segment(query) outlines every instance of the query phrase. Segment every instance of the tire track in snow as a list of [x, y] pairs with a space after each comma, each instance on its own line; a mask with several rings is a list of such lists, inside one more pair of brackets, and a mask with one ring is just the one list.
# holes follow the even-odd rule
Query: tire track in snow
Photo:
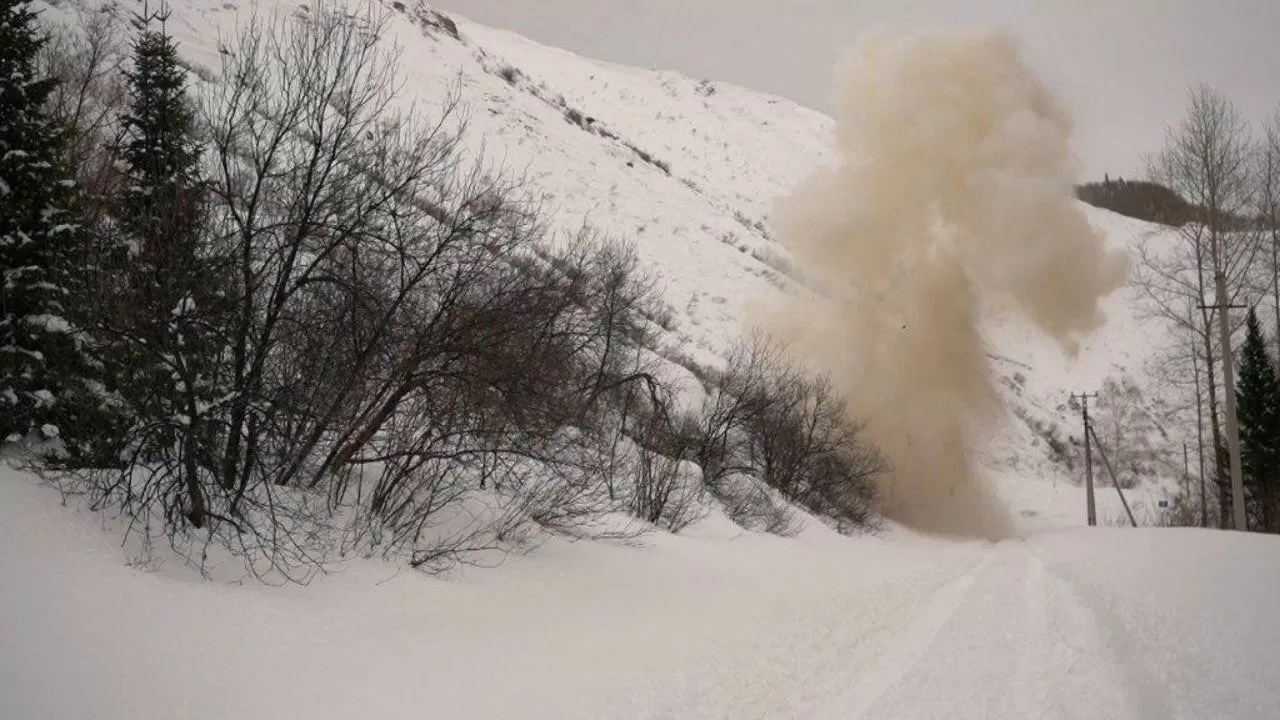
[[[1046, 701], [1052, 697], [1052, 679], [1043, 669], [1033, 651], [1032, 643], [1022, 643], [1019, 647], [1021, 658], [1016, 667], [1016, 686], [1022, 689], [1020, 701], [1024, 718], [1046, 717]], [[1018, 543], [1019, 552], [1028, 565], [1023, 578], [1022, 591], [1025, 627], [1031, 632], [1050, 627], [1048, 576], [1044, 565], [1027, 550], [1023, 543]]]
[[861, 667], [849, 666], [841, 689], [830, 694], [817, 713], [794, 716], [849, 719], [937, 717], [962, 718], [1127, 718], [1168, 717], [1168, 709], [1125, 647], [1124, 629], [1072, 583], [1060, 576], [1024, 542], [1016, 541], [992, 545], [979, 565], [934, 593], [904, 631], [877, 657]]
[[[1090, 657], [1078, 658], [1080, 664], [1087, 664], [1096, 669], [1100, 664], [1107, 667], [1106, 675], [1112, 675], [1110, 686], [1123, 689], [1123, 698], [1113, 699], [1112, 705], [1123, 699], [1124, 711], [1118, 717], [1164, 720], [1176, 716], [1167, 698], [1167, 692], [1152, 675], [1136, 642], [1129, 631], [1100, 595], [1059, 563], [1045, 556], [1042, 551], [1027, 543], [1028, 553], [1060, 590], [1055, 596], [1060, 605], [1057, 615], [1060, 622], [1070, 617], [1074, 628], [1066, 628], [1076, 633], [1085, 632], [1100, 652]], [[1091, 689], [1082, 686], [1081, 691], [1106, 693], [1108, 688], [1093, 684]]]
[[901, 637], [896, 640], [884, 654], [874, 660], [866, 672], [851, 677], [847, 675], [840, 680], [848, 688], [833, 700], [828, 700], [817, 716], [846, 719], [860, 718], [909, 674], [927, 655], [936, 642], [938, 636], [965, 603], [977, 580], [993, 562], [994, 557], [989, 553], [972, 568], [934, 591], [920, 610], [912, 616]]

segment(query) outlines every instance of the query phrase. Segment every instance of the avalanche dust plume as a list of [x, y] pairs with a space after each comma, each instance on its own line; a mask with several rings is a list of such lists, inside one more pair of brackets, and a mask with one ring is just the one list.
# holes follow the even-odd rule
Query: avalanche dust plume
[[1001, 416], [980, 326], [984, 314], [1015, 310], [1053, 337], [1067, 354], [1075, 353], [1078, 337], [1103, 323], [1100, 300], [1124, 284], [1130, 263], [1123, 252], [1109, 251], [1074, 199], [1075, 168], [1069, 145], [1070, 120], [1024, 63], [1012, 38], [992, 31], [907, 37], [871, 36], [853, 49], [841, 71], [836, 108], [838, 165], [817, 172], [779, 205], [778, 226], [801, 271], [820, 292], [795, 301], [769, 318], [769, 326], [839, 383], [867, 437], [884, 451], [892, 467], [881, 489], [888, 515], [922, 531], [996, 538], [1008, 533], [1006, 513], [976, 467], [971, 453]]

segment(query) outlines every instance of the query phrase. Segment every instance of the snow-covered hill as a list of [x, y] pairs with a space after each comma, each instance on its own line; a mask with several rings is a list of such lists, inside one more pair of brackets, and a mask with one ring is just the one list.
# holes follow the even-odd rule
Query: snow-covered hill
[[[585, 217], [622, 236], [635, 238], [646, 261], [659, 273], [680, 324], [669, 341], [681, 354], [701, 362], [739, 335], [753, 308], [767, 305], [788, 288], [789, 253], [775, 241], [770, 217], [776, 203], [810, 173], [832, 161], [832, 119], [786, 100], [721, 83], [597, 62], [454, 17], [460, 40], [444, 36], [422, 47], [437, 62], [475, 83], [474, 103], [514, 164], [531, 167], [540, 187], [576, 187], [549, 195], [568, 227]], [[1115, 388], [1126, 388], [1125, 402], [1134, 408], [1121, 424], [1121, 448], [1145, 448], [1144, 481], [1169, 480], [1180, 468], [1182, 438], [1146, 368], [1165, 335], [1161, 326], [1139, 319], [1134, 292], [1126, 292], [1107, 299], [1108, 325], [1084, 342], [1078, 358], [1065, 358], [1055, 343], [1017, 318], [999, 319], [988, 328], [993, 367], [1010, 411], [1007, 422], [985, 451], [988, 466], [1014, 511], [1030, 527], [1081, 523], [1083, 500], [1070, 500], [1083, 476], [1079, 411], [1068, 401], [1072, 392], [1102, 392], [1101, 427], [1108, 424]], [[1085, 205], [1090, 221], [1105, 233], [1113, 247], [1129, 248], [1158, 228]], [[1164, 493], [1163, 484], [1147, 482], [1135, 492], [1134, 502], [1150, 510]], [[1102, 499], [1104, 517], [1121, 518], [1120, 502], [1111, 493]], [[618, 146], [642, 150], [662, 167], [644, 163]], [[512, 115], [522, 119], [514, 129], [507, 124]]]
[[[483, 101], [512, 108], [534, 104], [525, 112], [536, 117], [547, 102], [565, 118], [582, 115], [670, 168], [670, 176], [642, 173], [645, 195], [619, 197], [611, 180], [607, 200], [599, 183], [591, 194], [562, 199], [561, 215], [569, 224], [584, 216], [602, 222], [615, 233], [635, 236], [645, 257], [667, 283], [668, 298], [681, 320], [677, 341], [691, 343], [699, 350], [723, 351], [725, 338], [737, 337], [752, 308], [772, 302], [787, 286], [788, 251], [775, 241], [770, 218], [776, 202], [813, 171], [832, 162], [833, 120], [786, 100], [710, 80], [618, 66], [581, 57], [455, 17], [462, 44], [475, 46], [471, 57], [458, 60], [463, 76], [477, 64], [487, 72], [519, 72], [497, 97], [485, 93]], [[1139, 318], [1136, 292], [1128, 291], [1106, 299], [1107, 326], [1083, 342], [1078, 358], [1065, 358], [1055, 343], [1017, 318], [1004, 318], [989, 325], [990, 353], [1009, 412], [1007, 422], [984, 450], [989, 470], [1024, 527], [1074, 525], [1083, 521], [1080, 410], [1068, 400], [1073, 392], [1101, 392], [1100, 427], [1112, 420], [1109, 408], [1121, 399], [1112, 388], [1125, 388], [1129, 414], [1121, 423], [1122, 447], [1143, 448], [1148, 460], [1132, 500], [1150, 513], [1180, 468], [1182, 437], [1147, 369], [1165, 335], [1162, 327]], [[1092, 223], [1108, 237], [1112, 247], [1129, 249], [1159, 228], [1082, 204]], [[530, 159], [538, 177], [555, 184], [582, 172], [606, 178], [608, 170], [593, 163], [563, 166], [556, 157], [535, 153]], [[523, 125], [519, 148], [561, 142], [560, 116], [552, 117], [551, 127]], [[1101, 495], [1102, 516], [1120, 521], [1122, 510], [1116, 495]], [[562, 141], [585, 147], [610, 138], [570, 133]], [[446, 45], [428, 48], [443, 57], [457, 50]], [[626, 156], [628, 171], [649, 169]], [[583, 147], [568, 154], [589, 157], [595, 148]], [[594, 211], [607, 201], [609, 210], [603, 217]], [[699, 249], [692, 258], [687, 244]]]
[[[656, 349], [695, 388], [689, 367], [718, 365], [758, 308], [768, 308], [795, 287], [788, 250], [775, 240], [771, 216], [775, 204], [810, 173], [832, 161], [833, 120], [788, 100], [705, 79], [625, 67], [587, 59], [445, 13], [427, 2], [379, 2], [391, 16], [391, 37], [402, 50], [403, 100], [425, 116], [439, 112], [451, 87], [457, 90], [469, 128], [466, 136], [476, 156], [520, 175], [566, 234], [588, 222], [618, 239], [633, 240], [643, 262], [661, 284], [673, 318]], [[1162, 339], [1160, 327], [1138, 320], [1131, 296], [1120, 293], [1106, 301], [1109, 324], [1084, 342], [1079, 358], [1064, 358], [1055, 344], [1016, 318], [1001, 319], [988, 327], [993, 368], [1009, 410], [1007, 422], [981, 451], [1012, 510], [1032, 527], [1082, 523], [1079, 417], [1069, 394], [1124, 386], [1134, 416], [1159, 419], [1123, 428], [1122, 446], [1147, 448], [1146, 480], [1176, 475], [1182, 440], [1143, 368]], [[309, 13], [306, 3], [266, 0], [245, 6], [177, 0], [168, 26], [197, 77], [216, 81], [221, 36], [255, 12]], [[1087, 208], [1089, 218], [1116, 247], [1129, 247], [1153, 228], [1105, 211]], [[1135, 499], [1150, 509], [1164, 490], [1146, 482]], [[55, 7], [73, 16], [84, 0], [64, 0]], [[1119, 516], [1119, 504], [1106, 497], [1104, 516]]]
[[[1201, 531], [1085, 529], [1078, 411], [1068, 395], [1096, 391], [1099, 433], [1120, 432], [1118, 465], [1144, 478], [1128, 497], [1147, 517], [1181, 462], [1180, 424], [1149, 370], [1165, 332], [1140, 316], [1132, 290], [1106, 298], [1107, 323], [1071, 358], [1017, 317], [993, 319], [986, 328], [993, 371], [1009, 412], [1006, 422], [977, 450], [1027, 538], [993, 543], [931, 539], [892, 525], [880, 536], [845, 537], [814, 521], [793, 539], [743, 531], [716, 511], [678, 535], [655, 533], [631, 542], [575, 542], [551, 535], [530, 555], [477, 557], [497, 565], [434, 578], [380, 561], [352, 560], [305, 588], [206, 581], [163, 549], [140, 565], [111, 517], [92, 514], [26, 475], [0, 463], [0, 706], [2, 718], [226, 718], [431, 717], [448, 718], [1277, 717], [1280, 626], [1262, 599], [1275, 597], [1280, 546], [1270, 538]], [[566, 233], [588, 221], [617, 237], [634, 240], [641, 258], [661, 283], [673, 317], [656, 350], [694, 385], [689, 366], [718, 364], [753, 313], [795, 288], [787, 252], [774, 238], [772, 208], [810, 172], [830, 161], [831, 119], [778, 98], [719, 83], [591, 61], [417, 3], [387, 2], [405, 73], [402, 100], [430, 116], [455, 83], [468, 116], [471, 151], [519, 172]], [[305, 4], [268, 0], [250, 4], [173, 0], [169, 26], [197, 77], [216, 82], [220, 35], [253, 12], [310, 13]], [[1086, 214], [1115, 247], [1128, 247], [1158, 229], [1091, 207]], [[1097, 493], [1104, 522], [1122, 518], [1116, 492], [1104, 486]], [[73, 18], [79, 0], [56, 0], [55, 10]]]

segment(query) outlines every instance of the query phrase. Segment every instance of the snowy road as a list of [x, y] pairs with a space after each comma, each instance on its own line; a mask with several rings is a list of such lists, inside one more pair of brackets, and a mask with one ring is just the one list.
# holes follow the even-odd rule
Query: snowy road
[[[992, 545], [956, 577], [899, 614], [900, 624], [880, 630], [886, 638], [881, 649], [874, 632], [838, 671], [828, 673], [830, 692], [822, 702], [793, 716], [823, 718], [1067, 718], [1280, 717], [1280, 662], [1275, 657], [1278, 625], [1258, 603], [1280, 589], [1276, 561], [1280, 555], [1280, 540], [1180, 531], [1132, 533], [1097, 531], [1065, 533]], [[1250, 565], [1248, 551], [1233, 559], [1225, 554], [1232, 546], [1270, 557], [1270, 563]], [[1217, 562], [1216, 569], [1181, 565], [1187, 561]]]
[[[715, 688], [700, 682], [657, 708], [628, 708], [643, 717], [826, 718], [1164, 718], [1179, 717], [1145, 665], [1158, 660], [1140, 656], [1140, 641], [1084, 587], [1057, 573], [1036, 546], [1020, 540], [990, 545], [959, 560], [946, 581], [932, 586], [923, 576], [899, 579], [867, 596], [852, 598], [846, 606], [826, 607], [818, 614], [781, 629], [776, 649], [786, 652], [724, 657]], [[1232, 717], [1274, 717], [1280, 705], [1275, 697], [1251, 713]], [[705, 697], [720, 695], [729, 686], [738, 694], [708, 704]], [[745, 683], [730, 680], [744, 675], [757, 681]]]
[[977, 563], [902, 614], [901, 627], [892, 627], [887, 649], [847, 668], [846, 680], [857, 679], [846, 691], [834, 693], [810, 718], [884, 718], [927, 717], [972, 718], [1169, 717], [1168, 710], [1155, 708], [1128, 675], [1141, 667], [1125, 659], [1099, 616], [1086, 604], [1073, 584], [1052, 573], [1033, 549], [1023, 541], [994, 544]]
[[91, 517], [68, 512], [44, 489], [0, 473], [0, 718], [308, 718], [856, 718], [1280, 718], [1280, 615], [1273, 611], [1280, 589], [1280, 538], [1188, 530], [1067, 530], [996, 544], [947, 542], [903, 536], [851, 539], [814, 531], [791, 540], [713, 528], [685, 537], [654, 535], [642, 547], [552, 540], [532, 554], [450, 579], [431, 578], [373, 563], [355, 564], [304, 589], [214, 584], [192, 578], [175, 562], [150, 571], [125, 566], [120, 549]]

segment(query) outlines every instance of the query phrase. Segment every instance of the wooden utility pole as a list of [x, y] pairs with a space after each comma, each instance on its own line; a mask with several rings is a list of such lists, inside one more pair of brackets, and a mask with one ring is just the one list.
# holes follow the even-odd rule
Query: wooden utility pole
[[1071, 398], [1079, 397], [1081, 401], [1084, 434], [1086, 473], [1086, 490], [1087, 522], [1089, 526], [1096, 526], [1097, 522], [1096, 513], [1094, 482], [1092, 468], [1091, 442], [1089, 429], [1090, 425], [1088, 410], [1088, 401], [1090, 397], [1097, 398], [1097, 392], [1091, 394], [1081, 393]]
[[[1137, 527], [1137, 523], [1121, 487], [1118, 481], [1118, 477], [1113, 467], [1109, 461], [1104, 451], [1101, 443], [1099, 441], [1099, 455], [1106, 469], [1112, 480], [1132, 527]], [[1095, 441], [1097, 440], [1096, 435], [1091, 426], [1086, 425], [1086, 435], [1092, 435]]]
[[[1218, 310], [1219, 339], [1223, 368], [1227, 438], [1232, 488], [1232, 506], [1233, 528], [1242, 531], [1247, 530], [1245, 514], [1240, 445], [1235, 391], [1234, 360], [1230, 340], [1229, 322], [1227, 316], [1229, 309], [1243, 309], [1248, 307], [1227, 303], [1225, 275], [1220, 269], [1215, 274], [1215, 288], [1217, 304], [1201, 308]], [[1214, 267], [1220, 268], [1217, 257], [1218, 250], [1216, 236], [1212, 239], [1212, 250], [1214, 254]]]

